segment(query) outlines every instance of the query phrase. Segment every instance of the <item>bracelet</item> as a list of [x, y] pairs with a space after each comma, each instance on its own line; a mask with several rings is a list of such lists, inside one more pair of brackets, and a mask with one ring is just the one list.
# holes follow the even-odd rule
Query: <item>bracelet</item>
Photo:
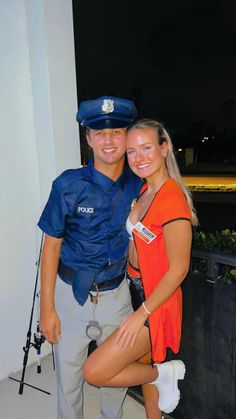
[[151, 315], [151, 313], [146, 307], [145, 303], [143, 301], [142, 305], [144, 309], [148, 315]]

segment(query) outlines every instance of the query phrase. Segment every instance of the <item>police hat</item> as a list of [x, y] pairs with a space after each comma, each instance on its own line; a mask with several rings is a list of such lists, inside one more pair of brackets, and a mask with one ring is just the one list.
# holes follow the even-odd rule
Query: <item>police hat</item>
[[90, 128], [100, 130], [98, 129], [115, 128], [126, 127], [131, 124], [137, 115], [137, 111], [134, 102], [126, 99], [109, 96], [104, 96], [96, 99], [81, 102], [78, 110], [76, 118], [78, 122], [82, 125]]

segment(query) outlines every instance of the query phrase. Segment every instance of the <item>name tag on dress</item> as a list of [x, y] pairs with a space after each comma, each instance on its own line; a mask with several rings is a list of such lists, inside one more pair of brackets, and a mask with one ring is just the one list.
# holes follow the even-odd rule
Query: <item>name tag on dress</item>
[[140, 222], [137, 222], [135, 225], [133, 230], [132, 231], [133, 233], [144, 241], [148, 244], [150, 244], [156, 237], [156, 235], [154, 234], [146, 227]]

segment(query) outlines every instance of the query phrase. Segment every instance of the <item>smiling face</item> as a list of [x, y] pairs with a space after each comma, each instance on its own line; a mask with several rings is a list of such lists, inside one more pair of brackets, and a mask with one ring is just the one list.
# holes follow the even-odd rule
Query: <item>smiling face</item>
[[100, 170], [102, 167], [110, 165], [115, 165], [121, 162], [123, 164], [125, 152], [126, 152], [126, 128], [119, 128], [115, 129], [114, 128], [110, 129], [94, 130], [92, 128], [87, 135], [87, 141], [89, 146], [93, 149], [94, 157], [94, 165], [96, 169]]
[[168, 145], [165, 140], [162, 145], [159, 144], [157, 136], [157, 130], [153, 128], [135, 128], [129, 132], [127, 136], [127, 155], [129, 164], [132, 171], [140, 177], [145, 179], [154, 178], [160, 178], [164, 177], [168, 175], [165, 162], [165, 158], [168, 152]]

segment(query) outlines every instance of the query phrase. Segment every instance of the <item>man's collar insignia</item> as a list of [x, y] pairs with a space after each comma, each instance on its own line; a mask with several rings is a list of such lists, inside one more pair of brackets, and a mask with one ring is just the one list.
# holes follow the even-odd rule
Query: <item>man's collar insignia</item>
[[102, 107], [102, 111], [106, 113], [110, 113], [114, 111], [114, 104], [113, 100], [108, 99], [104, 99]]

